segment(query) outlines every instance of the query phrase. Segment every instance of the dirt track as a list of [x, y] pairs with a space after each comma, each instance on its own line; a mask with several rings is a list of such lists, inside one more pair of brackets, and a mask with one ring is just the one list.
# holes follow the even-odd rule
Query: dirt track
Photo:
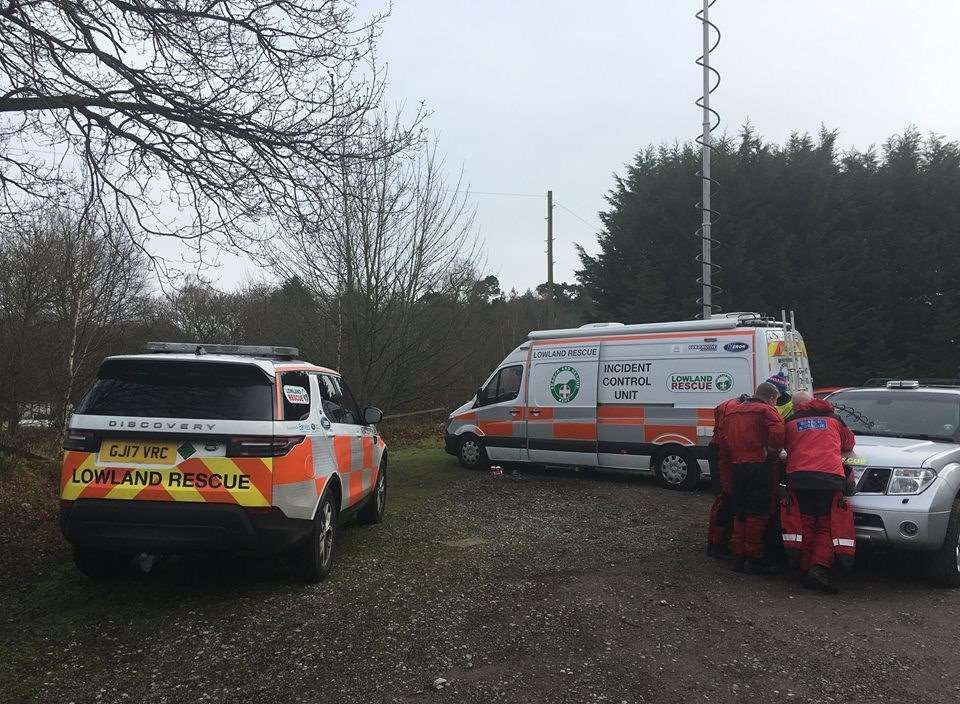
[[711, 496], [663, 492], [649, 480], [533, 473], [520, 480], [464, 471], [438, 449], [394, 455], [387, 522], [374, 528], [351, 526], [342, 531], [338, 567], [330, 580], [318, 586], [291, 585], [279, 565], [234, 562], [170, 564], [149, 576], [106, 586], [93, 584], [74, 571], [58, 546], [28, 583], [0, 588], [5, 608], [0, 620], [0, 701], [83, 702], [563, 702], [956, 702], [960, 697], [960, 593], [939, 589], [909, 575], [909, 563], [878, 558], [842, 582], [845, 591], [836, 598], [812, 594], [778, 577], [745, 577], [703, 556], [703, 522]]

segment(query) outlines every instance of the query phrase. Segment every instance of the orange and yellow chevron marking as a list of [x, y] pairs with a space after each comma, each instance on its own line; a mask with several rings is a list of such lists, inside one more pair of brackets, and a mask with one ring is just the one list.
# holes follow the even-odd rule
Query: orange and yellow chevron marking
[[[789, 345], [783, 341], [777, 342], [768, 342], [767, 344], [769, 357], [780, 357], [789, 355]], [[807, 353], [804, 342], [799, 342], [797, 346], [797, 353], [799, 357], [807, 357]]]
[[272, 495], [272, 458], [234, 458], [220, 457], [192, 458], [167, 468], [99, 466], [96, 461], [96, 453], [68, 452], [64, 456], [61, 477], [61, 498], [68, 500], [95, 498], [138, 500], [232, 503], [244, 506], [269, 506]]

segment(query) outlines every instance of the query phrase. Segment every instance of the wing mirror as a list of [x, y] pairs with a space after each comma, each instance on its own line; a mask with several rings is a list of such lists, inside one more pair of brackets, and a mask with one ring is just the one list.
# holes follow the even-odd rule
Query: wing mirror
[[476, 392], [477, 405], [483, 405], [486, 400], [486, 396], [485, 391], [483, 387], [479, 387]]
[[367, 406], [363, 412], [363, 420], [365, 425], [375, 425], [381, 422], [383, 418], [383, 413], [379, 408], [372, 406]]

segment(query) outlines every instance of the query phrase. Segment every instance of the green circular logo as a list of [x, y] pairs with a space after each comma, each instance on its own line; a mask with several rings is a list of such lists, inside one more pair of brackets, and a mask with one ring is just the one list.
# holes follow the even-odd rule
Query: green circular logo
[[580, 375], [573, 367], [567, 366], [561, 366], [553, 373], [550, 383], [550, 390], [552, 395], [558, 403], [564, 404], [572, 402], [578, 394], [580, 389]]
[[721, 373], [717, 375], [715, 382], [715, 386], [718, 391], [724, 392], [730, 390], [733, 385], [733, 379], [729, 374]]

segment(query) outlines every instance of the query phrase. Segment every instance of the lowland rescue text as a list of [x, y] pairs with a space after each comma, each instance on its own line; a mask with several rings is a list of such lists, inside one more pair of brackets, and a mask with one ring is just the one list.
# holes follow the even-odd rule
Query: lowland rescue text
[[236, 473], [225, 474], [217, 473], [170, 471], [166, 473], [154, 470], [133, 470], [109, 468], [103, 469], [86, 468], [73, 471], [70, 482], [85, 485], [92, 483], [100, 485], [163, 486], [170, 488], [180, 487], [187, 488], [236, 489], [243, 490], [251, 488], [250, 476]]

